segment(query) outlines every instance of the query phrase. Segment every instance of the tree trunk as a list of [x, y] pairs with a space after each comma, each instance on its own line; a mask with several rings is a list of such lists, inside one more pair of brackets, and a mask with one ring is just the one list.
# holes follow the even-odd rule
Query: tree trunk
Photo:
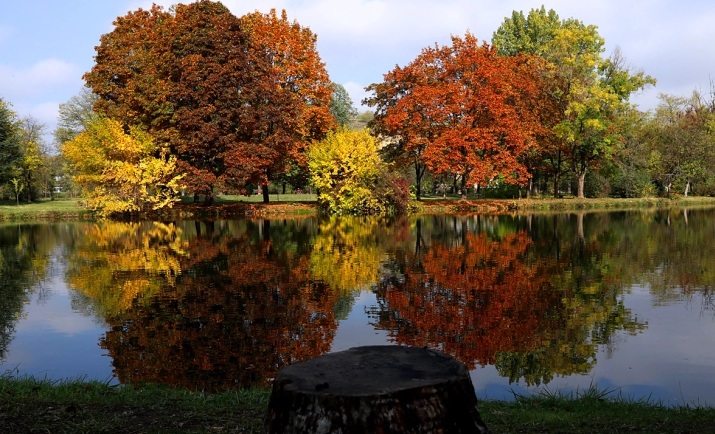
[[415, 163], [415, 175], [416, 195], [416, 199], [419, 200], [421, 199], [421, 181], [425, 171], [425, 169], [421, 167], [421, 165], [417, 163]]
[[581, 199], [585, 198], [584, 190], [585, 184], [586, 170], [584, 169], [578, 173], [578, 182], [577, 197]]
[[262, 186], [263, 203], [269, 203], [269, 196], [268, 187], [268, 183], [267, 183]]
[[270, 399], [265, 428], [266, 433], [448, 433], [489, 433], [478, 412], [476, 395], [466, 366], [439, 351], [423, 348], [396, 346], [367, 346], [329, 354], [284, 368], [277, 374]]
[[688, 196], [690, 189], [690, 185], [691, 187], [690, 181], [687, 181], [686, 184], [684, 191], [684, 197], [688, 197]]
[[461, 199], [467, 200], [467, 183], [466, 185], [467, 178], [466, 174], [462, 176], [461, 183]]

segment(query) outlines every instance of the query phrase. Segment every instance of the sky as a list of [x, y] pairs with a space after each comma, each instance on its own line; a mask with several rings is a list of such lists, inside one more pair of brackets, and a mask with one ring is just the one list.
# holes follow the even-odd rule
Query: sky
[[[332, 81], [343, 85], [360, 111], [367, 110], [359, 104], [367, 96], [364, 87], [382, 81], [383, 76], [397, 65], [404, 66], [414, 59], [424, 47], [450, 44], [450, 36], [464, 36], [468, 31], [483, 41], [490, 42], [494, 32], [513, 11], [523, 11], [525, 15], [533, 8], [553, 9], [561, 19], [572, 18], [597, 27], [606, 44], [604, 56], [608, 56], [619, 46], [630, 68], [643, 71], [658, 80], [656, 85], [631, 98], [643, 110], [655, 109], [660, 93], [687, 97], [695, 90], [709, 94], [715, 70], [715, 2], [708, 0], [312, 0], [224, 0], [224, 4], [237, 16], [254, 11], [286, 10], [289, 18], [310, 29], [318, 36], [317, 48]], [[93, 67], [93, 57], [101, 35], [112, 31], [115, 18], [141, 8], [151, 8], [152, 0], [0, 0], [0, 96], [22, 118], [31, 116], [45, 125], [48, 144], [56, 124], [59, 105], [79, 93], [83, 85], [82, 75]], [[168, 8], [179, 0], [156, 0], [152, 2]]]

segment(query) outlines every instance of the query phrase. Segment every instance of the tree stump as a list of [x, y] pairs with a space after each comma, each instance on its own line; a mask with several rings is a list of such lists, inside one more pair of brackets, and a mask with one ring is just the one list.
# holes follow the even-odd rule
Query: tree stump
[[432, 349], [398, 346], [365, 346], [329, 354], [284, 368], [277, 375], [274, 381], [265, 427], [266, 433], [304, 433], [308, 434], [337, 433], [345, 434], [352, 433], [489, 433], [478, 412], [476, 395], [466, 366], [441, 352]]

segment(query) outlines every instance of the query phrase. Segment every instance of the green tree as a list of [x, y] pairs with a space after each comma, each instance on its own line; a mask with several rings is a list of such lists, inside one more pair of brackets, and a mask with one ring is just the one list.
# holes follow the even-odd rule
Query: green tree
[[632, 71], [626, 68], [620, 50], [616, 50], [610, 58], [603, 59], [604, 41], [594, 25], [586, 25], [575, 19], [560, 20], [553, 10], [542, 9], [532, 9], [526, 18], [522, 12], [514, 12], [511, 18], [507, 18], [493, 36], [493, 41], [502, 55], [514, 55], [518, 53], [537, 54], [549, 63], [540, 73], [554, 86], [546, 92], [554, 108], [552, 118], [545, 123], [553, 127], [552, 131], [558, 144], [554, 150], [559, 156], [554, 162], [561, 164], [560, 152], [565, 152], [578, 182], [577, 195], [583, 198], [586, 174], [592, 168], [612, 156], [622, 142], [619, 127], [619, 119], [630, 107], [628, 101], [631, 94], [655, 83], [654, 79], [640, 71]]
[[16, 169], [22, 157], [20, 146], [20, 134], [19, 121], [16, 114], [10, 108], [9, 104], [0, 97], [0, 186], [7, 184], [12, 178], [17, 176]]
[[62, 144], [72, 139], [82, 132], [89, 123], [95, 117], [93, 106], [97, 101], [97, 97], [88, 86], [83, 87], [78, 95], [71, 97], [67, 102], [59, 104], [59, 112], [57, 126], [54, 132], [55, 143]]
[[332, 83], [333, 91], [331, 95], [330, 108], [330, 113], [334, 116], [337, 123], [342, 126], [348, 126], [357, 116], [357, 110], [354, 108], [353, 103], [346, 89], [340, 84], [336, 83]]
[[690, 98], [678, 97], [670, 95], [661, 95], [661, 100], [653, 116], [648, 122], [646, 136], [650, 149], [648, 162], [652, 177], [661, 187], [666, 194], [670, 195], [674, 186], [679, 186], [686, 197], [694, 184], [706, 183], [712, 172], [711, 168], [715, 161], [715, 116], [712, 103], [708, 103], [699, 92], [694, 92]]

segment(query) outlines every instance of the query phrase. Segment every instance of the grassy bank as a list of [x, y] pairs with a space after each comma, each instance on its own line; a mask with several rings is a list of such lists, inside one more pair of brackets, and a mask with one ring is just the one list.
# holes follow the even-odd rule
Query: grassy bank
[[0, 221], [4, 220], [8, 221], [21, 220], [25, 221], [34, 220], [87, 220], [93, 218], [93, 212], [82, 206], [80, 199], [63, 198], [55, 200], [42, 200], [31, 203], [23, 203], [17, 204], [13, 201], [0, 201]]
[[[574, 198], [554, 199], [485, 199], [469, 198], [465, 200], [455, 196], [446, 198], [438, 197], [427, 197], [417, 203], [417, 212], [421, 214], [517, 213], [548, 212], [562, 212], [584, 210], [594, 210], [661, 209], [687, 207], [715, 206], [715, 198], [708, 197], [619, 199], [578, 199]], [[276, 216], [276, 217], [317, 215], [316, 195], [302, 194], [291, 194], [281, 195], [271, 194], [269, 204], [263, 204], [261, 196], [218, 196], [213, 204], [207, 205], [191, 203], [189, 198], [169, 209], [154, 214], [138, 216], [139, 219], [178, 219], [256, 217]], [[94, 218], [94, 213], [83, 206], [80, 199], [60, 199], [52, 201], [45, 200], [30, 204], [24, 203], [17, 205], [13, 202], [0, 202], [0, 221], [63, 220], [90, 220]]]
[[626, 199], [604, 198], [589, 198], [585, 199], [569, 198], [554, 199], [550, 198], [526, 199], [463, 199], [455, 197], [447, 198], [428, 197], [418, 203], [417, 212], [427, 214], [493, 213], [565, 212], [570, 211], [591, 210], [595, 211], [649, 209], [662, 209], [705, 206], [715, 206], [715, 198], [711, 197], [663, 198], [630, 198]]
[[[260, 433], [270, 391], [262, 390], [227, 392], [215, 394], [193, 393], [160, 386], [132, 387], [114, 387], [94, 382], [54, 382], [0, 377], [0, 426], [2, 432], [25, 433], [33, 432], [62, 433], [74, 432], [115, 433], [173, 432], [178, 433]], [[669, 408], [653, 403], [631, 401], [618, 397], [616, 393], [600, 392], [592, 389], [573, 396], [546, 394], [534, 397], [518, 397], [514, 402], [492, 401], [480, 401], [479, 406], [483, 418], [493, 433], [691, 433], [710, 432], [715, 424], [715, 409], [687, 407]]]

